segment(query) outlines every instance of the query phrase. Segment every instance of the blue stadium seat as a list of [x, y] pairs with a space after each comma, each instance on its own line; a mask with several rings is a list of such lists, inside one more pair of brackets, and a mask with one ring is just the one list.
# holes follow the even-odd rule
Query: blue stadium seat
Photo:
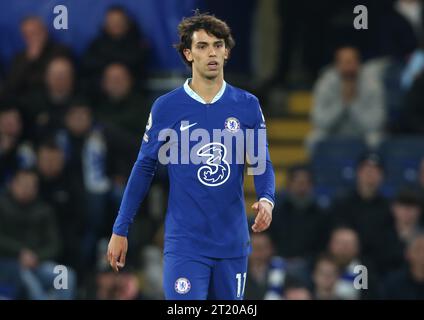
[[331, 197], [338, 192], [353, 186], [355, 179], [355, 167], [357, 159], [367, 150], [367, 147], [361, 139], [341, 138], [332, 138], [321, 142], [317, 145], [312, 157], [312, 168], [314, 176], [316, 188], [316, 192], [319, 197]]
[[0, 282], [0, 300], [12, 300], [17, 298], [17, 294], [18, 288], [11, 284], [5, 283]]
[[379, 148], [379, 152], [382, 156], [385, 162], [386, 174], [386, 184], [396, 187], [400, 187], [406, 185], [415, 184], [417, 180], [420, 161], [424, 158], [424, 136], [398, 136], [400, 137], [391, 138], [383, 142]]

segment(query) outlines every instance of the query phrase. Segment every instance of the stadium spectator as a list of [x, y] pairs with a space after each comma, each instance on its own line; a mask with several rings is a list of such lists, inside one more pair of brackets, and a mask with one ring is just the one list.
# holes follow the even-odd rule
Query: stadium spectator
[[145, 295], [142, 291], [140, 285], [140, 280], [138, 276], [134, 271], [124, 270], [123, 272], [117, 275], [110, 271], [103, 271], [99, 272], [96, 276], [96, 294], [95, 299], [100, 300], [142, 300], [147, 299], [151, 300], [152, 298]]
[[422, 199], [417, 192], [407, 189], [398, 193], [392, 201], [391, 212], [393, 219], [393, 223], [388, 230], [385, 242], [386, 245], [384, 262], [388, 270], [393, 270], [398, 269], [405, 264], [404, 254], [407, 244], [421, 227], [422, 209]]
[[403, 116], [405, 120], [406, 124], [404, 129], [404, 133], [415, 134], [424, 134], [424, 128], [422, 124], [424, 120], [424, 113], [422, 109], [422, 105], [424, 102], [424, 97], [423, 93], [424, 85], [424, 73], [422, 73], [418, 76], [417, 76], [410, 89], [405, 95], [403, 109]]
[[145, 125], [147, 122], [150, 109], [145, 100], [141, 95], [134, 90], [134, 80], [128, 68], [123, 63], [113, 63], [106, 66], [103, 72], [102, 85], [102, 92], [99, 98], [95, 99], [96, 113], [100, 120], [111, 125], [115, 125], [122, 130], [130, 133], [138, 141], [143, 134], [145, 129]]
[[398, 300], [403, 299], [411, 300], [416, 299], [420, 300], [424, 299], [424, 233], [421, 231], [413, 236], [408, 242], [405, 251], [407, 266], [395, 272], [389, 274], [382, 287], [382, 299], [394, 299]]
[[334, 230], [331, 235], [328, 249], [329, 253], [333, 258], [337, 264], [340, 271], [340, 277], [336, 284], [336, 294], [343, 299], [356, 300], [359, 298], [359, 291], [354, 288], [353, 283], [355, 275], [354, 270], [355, 266], [360, 265], [359, 256], [359, 241], [357, 233], [353, 230], [348, 228], [339, 228]]
[[102, 70], [111, 63], [116, 62], [123, 63], [143, 80], [145, 74], [147, 51], [146, 41], [142, 38], [140, 33], [136, 24], [130, 17], [124, 8], [119, 6], [113, 6], [107, 10], [104, 22], [103, 28], [100, 35], [95, 38], [88, 48], [82, 59], [82, 65], [84, 76], [91, 83], [99, 83]]
[[282, 299], [284, 281], [286, 274], [286, 265], [284, 260], [280, 257], [274, 255], [274, 250], [272, 240], [266, 231], [261, 233], [252, 233], [251, 237], [252, 249], [252, 253], [249, 257], [248, 270], [248, 276], [245, 285], [245, 299], [250, 300], [277, 300]]
[[[358, 235], [353, 229], [342, 227], [334, 229], [331, 235], [328, 247], [328, 254], [333, 258], [337, 265], [340, 272], [340, 276], [336, 284], [335, 292], [338, 297], [347, 300], [351, 300], [376, 298], [376, 292], [375, 288], [376, 284], [375, 276], [373, 272], [373, 265], [361, 257]], [[359, 269], [355, 269], [359, 266], [364, 266], [367, 268], [366, 277], [367, 286], [366, 290], [360, 290], [354, 287], [355, 278], [359, 275]]]
[[388, 56], [400, 60], [406, 59], [418, 45], [418, 40], [421, 38], [422, 30], [422, 7], [421, 0], [397, 0], [392, 2], [392, 7], [387, 8], [379, 7], [381, 13], [378, 18], [378, 25], [375, 26], [375, 42], [378, 49], [377, 51], [380, 56]]
[[6, 86], [5, 90], [6, 94], [17, 95], [24, 94], [33, 90], [41, 90], [43, 87], [45, 70], [50, 59], [57, 55], [65, 55], [70, 56], [71, 52], [67, 47], [53, 42], [49, 37], [47, 28], [41, 18], [34, 16], [30, 16], [22, 20], [21, 25], [21, 31], [25, 45], [25, 49], [14, 57], [6, 82]]
[[114, 299], [115, 294], [116, 290], [116, 275], [110, 270], [105, 270], [98, 272], [95, 278], [95, 297], [93, 297], [97, 300], [110, 300]]
[[32, 126], [33, 133], [40, 139], [59, 127], [63, 126], [63, 116], [69, 106], [76, 89], [75, 69], [72, 60], [65, 56], [59, 56], [52, 59], [47, 65], [44, 80], [44, 86], [43, 90], [34, 91], [24, 96], [22, 103], [24, 107], [24, 111], [29, 118]]
[[65, 170], [65, 159], [63, 151], [52, 141], [44, 141], [39, 146], [37, 152], [37, 169], [40, 180], [40, 197], [50, 205], [52, 206], [55, 212], [62, 243], [62, 248], [61, 253], [58, 257], [58, 262], [72, 267], [79, 273], [83, 272], [84, 267], [81, 264], [81, 238], [83, 227], [83, 221], [81, 202], [76, 198], [77, 190], [77, 186], [71, 174]]
[[137, 276], [137, 274], [131, 271], [125, 271], [127, 272], [120, 273], [117, 278], [117, 289], [115, 297], [116, 300], [144, 300], [145, 298], [141, 290], [140, 286], [140, 282]]
[[423, 44], [420, 48], [416, 49], [411, 55], [403, 69], [402, 68], [401, 81], [402, 89], [406, 91], [410, 89], [412, 85], [417, 78], [422, 72], [424, 68], [424, 51]]
[[313, 300], [340, 300], [342, 297], [337, 296], [336, 289], [337, 282], [340, 276], [340, 273], [337, 264], [332, 257], [324, 254], [317, 258], [312, 274], [313, 288]]
[[133, 150], [117, 130], [110, 130], [95, 119], [87, 102], [79, 98], [72, 102], [65, 116], [65, 128], [58, 130], [56, 136], [56, 141], [65, 154], [65, 161], [66, 169], [75, 180], [78, 192], [76, 196], [82, 203], [85, 229], [83, 239], [83, 261], [90, 264], [94, 263], [96, 245], [108, 223], [108, 214], [112, 215], [114, 209], [113, 196], [115, 192], [122, 192], [123, 186], [129, 173], [129, 157], [135, 157]]
[[316, 143], [332, 136], [340, 136], [364, 138], [370, 146], [375, 146], [380, 142], [385, 121], [385, 110], [383, 90], [380, 81], [366, 73], [361, 65], [360, 54], [356, 48], [350, 47], [343, 47], [336, 50], [334, 65], [324, 72], [317, 81], [314, 91], [314, 104], [311, 114], [314, 129], [307, 142], [311, 151]]
[[394, 4], [394, 9], [412, 28], [416, 37], [416, 38], [420, 39], [423, 35], [423, 26], [424, 28], [423, 22], [424, 22], [423, 18], [424, 8], [422, 0], [397, 0]]
[[56, 265], [55, 260], [61, 248], [58, 228], [52, 208], [38, 197], [38, 178], [35, 172], [28, 170], [19, 170], [11, 181], [9, 191], [0, 198], [0, 257], [15, 260], [15, 268], [21, 268], [21, 279], [29, 299], [45, 299], [49, 298], [62, 299], [74, 299], [76, 280], [73, 272], [69, 267], [67, 281], [68, 289], [58, 290], [53, 289], [54, 279], [58, 276], [54, 271]]
[[389, 229], [392, 222], [389, 211], [389, 201], [379, 192], [384, 178], [384, 174], [383, 163], [379, 155], [371, 152], [361, 156], [357, 164], [356, 175], [356, 185], [354, 190], [350, 191], [336, 199], [332, 209], [333, 222], [333, 226], [346, 226], [356, 231], [359, 235], [360, 247], [360, 251], [364, 258], [371, 260], [378, 270], [382, 270], [386, 267], [381, 260], [384, 251], [386, 247], [382, 235]]
[[288, 171], [287, 184], [285, 192], [280, 197], [277, 202], [272, 224], [270, 228], [270, 232], [277, 251], [279, 255], [285, 258], [306, 258], [319, 252], [324, 249], [326, 241], [326, 228], [328, 224], [326, 220], [327, 216], [319, 207], [313, 192], [314, 187], [312, 174], [308, 166], [304, 165], [299, 165], [291, 167]]
[[19, 168], [27, 168], [32, 166], [35, 162], [35, 156], [31, 144], [23, 139], [23, 124], [19, 110], [13, 106], [8, 106], [0, 110], [0, 191], [4, 188], [9, 180]]
[[286, 280], [285, 283], [283, 298], [285, 300], [312, 300], [312, 294], [309, 288], [304, 284], [298, 281], [292, 281]]

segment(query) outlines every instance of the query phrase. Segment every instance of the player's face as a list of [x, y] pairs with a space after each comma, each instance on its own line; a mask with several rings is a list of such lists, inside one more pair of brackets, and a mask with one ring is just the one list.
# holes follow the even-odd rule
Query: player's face
[[184, 53], [188, 61], [192, 62], [193, 73], [196, 73], [205, 78], [212, 79], [223, 73], [224, 62], [228, 57], [228, 50], [225, 46], [225, 42], [223, 39], [219, 39], [213, 35], [208, 33], [203, 29], [194, 32], [192, 38], [192, 45], [191, 49], [185, 49]]

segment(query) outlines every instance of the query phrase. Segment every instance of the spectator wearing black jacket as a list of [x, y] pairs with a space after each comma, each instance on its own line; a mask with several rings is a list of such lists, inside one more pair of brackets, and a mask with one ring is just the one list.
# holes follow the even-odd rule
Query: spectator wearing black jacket
[[128, 67], [121, 63], [111, 63], [104, 68], [101, 84], [101, 92], [94, 104], [96, 116], [102, 121], [110, 125], [116, 126], [121, 130], [129, 133], [138, 141], [143, 134], [148, 118], [150, 107], [147, 103], [146, 99], [135, 89], [134, 78]]
[[312, 294], [314, 300], [341, 300], [342, 298], [337, 293], [336, 289], [337, 283], [341, 275], [340, 271], [336, 262], [334, 258], [327, 254], [320, 254], [317, 258], [314, 264], [312, 274], [311, 272], [312, 282]]
[[403, 119], [402, 119], [405, 123], [404, 132], [411, 134], [424, 134], [424, 126], [422, 125], [424, 121], [424, 111], [422, 107], [424, 103], [424, 97], [423, 93], [424, 87], [424, 73], [421, 73], [413, 82], [412, 86], [406, 94], [404, 100], [403, 110], [402, 113]]
[[39, 146], [37, 152], [37, 170], [39, 175], [40, 185], [40, 197], [50, 205], [54, 209], [59, 230], [63, 244], [61, 253], [58, 257], [58, 262], [71, 266], [79, 272], [82, 268], [80, 259], [81, 255], [81, 237], [83, 233], [83, 226], [82, 203], [77, 197], [77, 185], [73, 176], [65, 170], [65, 160], [64, 153], [54, 141], [50, 140], [45, 140]]
[[76, 90], [76, 73], [73, 62], [68, 56], [58, 56], [51, 59], [46, 68], [42, 90], [33, 91], [22, 97], [21, 100], [24, 112], [28, 119], [29, 129], [37, 139], [41, 140], [52, 131], [63, 126], [63, 116], [66, 112], [69, 105], [72, 100]]
[[142, 39], [136, 23], [132, 21], [125, 9], [119, 6], [114, 6], [109, 8], [106, 14], [104, 24], [101, 32], [90, 45], [84, 55], [82, 61], [83, 72], [84, 79], [88, 80], [88, 83], [95, 83], [99, 84], [102, 70], [109, 64], [113, 62], [119, 62], [123, 63], [129, 67], [140, 80], [145, 74], [147, 51], [146, 41]]
[[6, 261], [9, 268], [13, 268], [11, 261], [15, 263], [15, 268], [20, 269], [20, 276], [27, 295], [31, 299], [46, 299], [50, 298], [63, 299], [73, 299], [75, 292], [75, 276], [71, 269], [67, 270], [67, 290], [55, 290], [54, 285], [54, 280], [57, 276], [56, 269], [56, 259], [61, 248], [59, 233], [54, 213], [51, 207], [39, 198], [37, 174], [33, 171], [27, 170], [19, 170], [11, 181], [9, 190], [0, 199], [0, 270], [3, 270], [2, 261]]
[[393, 299], [397, 300], [402, 299], [415, 300], [420, 300], [424, 299], [424, 234], [421, 230], [413, 236], [408, 243], [405, 251], [407, 266], [395, 272], [388, 274], [387, 278], [383, 284], [382, 289], [382, 299]]
[[[375, 299], [377, 296], [378, 276], [375, 272], [374, 266], [370, 261], [363, 258], [360, 249], [359, 239], [357, 233], [352, 229], [344, 227], [340, 227], [333, 230], [331, 234], [328, 246], [328, 254], [333, 258], [339, 269], [340, 275], [335, 288], [336, 295], [345, 300], [368, 299]], [[355, 282], [362, 285], [366, 284], [366, 288], [359, 288], [355, 286]], [[363, 277], [358, 283], [358, 277]], [[366, 268], [366, 273], [363, 273], [364, 267]]]
[[8, 104], [1, 109], [0, 110], [0, 190], [4, 189], [11, 178], [19, 168], [30, 168], [35, 163], [35, 157], [33, 151], [32, 144], [24, 139], [23, 133], [24, 129], [20, 111], [14, 106]]
[[384, 178], [384, 172], [382, 160], [377, 153], [365, 153], [359, 160], [356, 171], [356, 188], [337, 199], [333, 205], [332, 212], [333, 226], [346, 226], [356, 231], [359, 237], [359, 241], [361, 245], [360, 250], [364, 258], [368, 259], [377, 267], [377, 272], [385, 272], [384, 255], [385, 250], [390, 250], [384, 242], [384, 237], [380, 236], [385, 233], [390, 229], [392, 222], [389, 210], [389, 201], [379, 192]]
[[84, 224], [85, 229], [83, 239], [83, 260], [90, 265], [93, 263], [97, 243], [112, 221], [119, 201], [112, 196], [119, 192], [123, 192], [123, 186], [129, 174], [131, 161], [135, 158], [136, 152], [126, 135], [115, 129], [111, 129], [96, 120], [93, 116], [88, 103], [81, 97], [72, 102], [65, 116], [65, 127], [57, 131], [55, 136], [56, 142], [64, 152], [65, 158], [65, 168], [73, 178], [77, 186], [78, 193], [77, 197], [83, 206]]
[[31, 16], [24, 19], [21, 23], [21, 31], [25, 44], [25, 49], [14, 57], [6, 82], [4, 90], [6, 94], [17, 95], [24, 94], [33, 90], [39, 90], [43, 88], [45, 69], [51, 58], [57, 55], [62, 55], [71, 56], [71, 51], [65, 46], [54, 42], [49, 37], [47, 29], [41, 18], [35, 16]]
[[327, 234], [326, 229], [328, 226], [326, 213], [320, 209], [314, 196], [313, 191], [313, 182], [311, 173], [308, 166], [302, 165], [291, 167], [288, 173], [288, 181], [285, 194], [281, 195], [276, 204], [275, 212], [271, 226], [270, 231], [278, 253], [285, 258], [306, 258], [317, 254], [325, 247]]
[[405, 264], [404, 254], [407, 246], [407, 244], [422, 227], [421, 223], [422, 213], [422, 199], [416, 191], [410, 189], [406, 189], [399, 192], [392, 201], [391, 208], [391, 212], [393, 219], [392, 227], [387, 230], [387, 237], [385, 241], [386, 246], [384, 262], [388, 270], [397, 270]]
[[247, 300], [278, 300], [282, 299], [284, 284], [287, 272], [287, 266], [284, 260], [280, 257], [274, 254], [274, 246], [268, 232], [251, 233], [252, 253], [249, 257], [248, 272], [245, 288], [246, 288], [244, 298]]

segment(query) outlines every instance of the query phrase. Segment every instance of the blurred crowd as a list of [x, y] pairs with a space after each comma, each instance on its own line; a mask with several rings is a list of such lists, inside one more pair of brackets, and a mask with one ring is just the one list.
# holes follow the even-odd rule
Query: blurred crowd
[[367, 153], [358, 160], [356, 167], [356, 180], [353, 188], [335, 197], [331, 206], [324, 208], [320, 205], [314, 193], [314, 181], [310, 167], [304, 165], [294, 166], [289, 170], [287, 187], [279, 197], [274, 213], [274, 218], [269, 232], [252, 235], [253, 252], [250, 258], [249, 275], [246, 286], [246, 299], [315, 299], [319, 300], [342, 299], [422, 299], [424, 291], [424, 240], [422, 211], [423, 205], [424, 185], [420, 184], [415, 188], [401, 189], [396, 196], [390, 199], [381, 194], [380, 190], [384, 179], [384, 168], [381, 159], [374, 153]]
[[[368, 27], [373, 31], [352, 37], [353, 27], [346, 34], [348, 19], [343, 14], [350, 7], [340, 4], [339, 11], [332, 10], [332, 17], [339, 17], [329, 22], [339, 27], [328, 38], [346, 36], [323, 48], [333, 48], [333, 60], [325, 67], [311, 68], [311, 74], [317, 73], [312, 86], [313, 100], [310, 119], [313, 129], [304, 142], [312, 162], [322, 156], [323, 146], [330, 141], [339, 140], [339, 146], [345, 142], [345, 151], [352, 145], [349, 141], [362, 140], [366, 150], [349, 160], [352, 165], [352, 183], [330, 193], [330, 200], [325, 204], [319, 201], [316, 177], [321, 175], [336, 175], [330, 171], [320, 174], [321, 166], [302, 164], [289, 169], [286, 188], [279, 195], [271, 228], [268, 234], [254, 235], [252, 243], [263, 250], [254, 250], [249, 268], [251, 285], [247, 287], [246, 297], [258, 297], [297, 299], [424, 299], [424, 240], [422, 212], [424, 203], [423, 161], [415, 163], [411, 150], [396, 150], [395, 155], [402, 159], [396, 163], [397, 167], [387, 165], [392, 160], [384, 156], [384, 150], [397, 138], [414, 141], [424, 141], [422, 104], [424, 97], [422, 87], [424, 68], [422, 48], [424, 43], [424, 5], [420, 0], [398, 0], [385, 7], [381, 4], [369, 7], [369, 16], [379, 8], [381, 15]], [[391, 179], [396, 175], [392, 170], [404, 171], [412, 163], [415, 179]], [[304, 54], [304, 66], [316, 61], [310, 55]], [[307, 47], [318, 40], [303, 43]], [[386, 192], [389, 178], [391, 191]], [[361, 271], [362, 266], [366, 266], [365, 273]], [[328, 167], [333, 171], [340, 169]], [[414, 156], [421, 152], [416, 150]]]
[[[132, 164], [136, 156], [150, 109], [150, 102], [145, 97], [142, 82], [147, 62], [148, 49], [135, 24], [122, 7], [111, 7], [105, 16], [103, 28], [82, 57], [77, 60], [70, 49], [52, 40], [42, 19], [35, 16], [25, 17], [20, 26], [25, 45], [24, 50], [16, 54], [1, 84], [0, 115], [0, 295], [34, 299], [92, 297], [139, 296], [137, 273], [126, 273], [117, 278], [107, 275], [108, 267], [103, 260], [104, 250], [101, 240], [109, 236]], [[161, 217], [151, 217], [146, 211], [148, 200], [141, 209], [142, 228], [132, 236], [134, 257], [130, 257], [129, 263], [139, 267], [141, 258], [136, 253], [140, 247], [152, 243], [156, 232], [160, 232]], [[51, 290], [55, 275], [54, 267], [60, 264], [68, 267], [68, 290]], [[166, 189], [161, 186], [157, 192], [152, 192], [152, 196]]]
[[[152, 101], [146, 93], [145, 83], [149, 61], [149, 47], [135, 23], [122, 7], [110, 7], [105, 16], [103, 26], [82, 57], [76, 58], [71, 48], [55, 42], [49, 35], [44, 22], [38, 16], [27, 16], [19, 25], [26, 47], [15, 56], [0, 78], [0, 299], [162, 299], [162, 224], [167, 192], [166, 170], [160, 166], [148, 197], [141, 207], [130, 233], [127, 267], [118, 275], [111, 271], [105, 259], [106, 247], [127, 179], [140, 144]], [[388, 173], [384, 158], [376, 151], [383, 140], [398, 135], [421, 135], [424, 131], [424, 113], [421, 106], [424, 98], [423, 14], [424, 6], [419, 0], [398, 0], [382, 19], [390, 30], [398, 30], [401, 34], [383, 36], [379, 54], [364, 52], [367, 43], [341, 43], [332, 51], [334, 61], [316, 60], [317, 56], [303, 55], [302, 65], [309, 70], [314, 83], [311, 119], [313, 130], [304, 143], [312, 158], [321, 142], [334, 137], [363, 139], [369, 150], [355, 160], [354, 184], [323, 206], [316, 194], [315, 172], [308, 163], [288, 168], [286, 188], [278, 191], [273, 223], [267, 232], [251, 235], [253, 251], [250, 257], [245, 299], [424, 299], [424, 235], [423, 231], [424, 165], [420, 165], [418, 183], [405, 189], [400, 184], [390, 198], [380, 190]], [[305, 52], [316, 41], [310, 33], [309, 42], [297, 43], [291, 35], [306, 32], [293, 20], [282, 44]], [[53, 288], [57, 265], [65, 265], [67, 272], [67, 291]], [[285, 83], [287, 74], [296, 65], [286, 53], [279, 66], [283, 71], [275, 80]], [[285, 24], [292, 19], [282, 14]], [[360, 274], [356, 266], [365, 266]]]

